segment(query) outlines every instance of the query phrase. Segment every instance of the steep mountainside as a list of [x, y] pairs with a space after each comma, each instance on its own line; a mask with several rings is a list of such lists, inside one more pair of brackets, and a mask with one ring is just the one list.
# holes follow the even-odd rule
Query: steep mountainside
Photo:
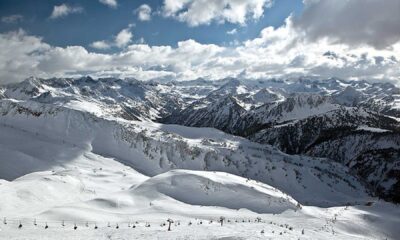
[[[0, 87], [0, 215], [3, 220], [0, 226], [1, 236], [12, 239], [20, 239], [22, 233], [34, 239], [51, 239], [60, 233], [80, 239], [131, 238], [133, 234], [158, 238], [185, 239], [195, 232], [200, 239], [210, 239], [210, 232], [221, 238], [277, 238], [348, 239], [383, 238], [396, 239], [399, 208], [394, 204], [379, 200], [376, 195], [395, 202], [399, 201], [399, 125], [397, 117], [383, 114], [383, 108], [369, 107], [368, 102], [386, 98], [385, 108], [395, 112], [396, 101], [383, 97], [390, 86], [365, 83], [347, 82], [335, 79], [324, 81], [302, 79], [245, 81], [234, 79], [224, 79], [213, 82], [201, 79], [185, 82], [142, 82], [132, 79], [94, 79], [86, 77], [74, 79], [28, 79], [20, 83]], [[174, 219], [173, 231], [167, 231], [168, 219]], [[354, 90], [361, 93], [355, 100], [348, 95]], [[226, 219], [221, 227], [220, 218]], [[157, 123], [156, 121], [181, 124]]]
[[[400, 125], [397, 119], [399, 112], [399, 97], [400, 89], [388, 83], [349, 82], [337, 79], [329, 79], [325, 81], [298, 79], [297, 81], [285, 80], [256, 81], [249, 83], [233, 80], [231, 84], [226, 83], [218, 89], [179, 112], [175, 112], [169, 117], [165, 118], [163, 122], [180, 124], [199, 127], [214, 127], [233, 134], [243, 136], [260, 143], [273, 145], [285, 152], [292, 154], [303, 154], [321, 157], [326, 157], [345, 164], [350, 167], [370, 184], [379, 186], [373, 188], [377, 190], [381, 196], [391, 200], [398, 201], [398, 179], [393, 175], [379, 170], [379, 166], [386, 164], [387, 160], [384, 154], [378, 154], [374, 162], [364, 167], [352, 161], [359, 162], [365, 154], [372, 155], [367, 151], [388, 152], [400, 150], [399, 142], [395, 140], [400, 138]], [[223, 98], [228, 95], [235, 104], [218, 105], [218, 100]], [[250, 99], [260, 99], [260, 94], [265, 94], [265, 103], [261, 104]], [[345, 150], [350, 146], [357, 146], [357, 150]], [[392, 164], [395, 172], [398, 161], [394, 160]], [[220, 112], [235, 112], [236, 114], [227, 115]]]
[[89, 77], [74, 79], [44, 79], [30, 78], [20, 83], [7, 86], [4, 97], [21, 100], [30, 100], [38, 102], [70, 107], [79, 110], [89, 111], [98, 115], [104, 114], [131, 120], [148, 120], [158, 118], [166, 115], [182, 106], [182, 100], [157, 85], [148, 84], [132, 79], [125, 80], [117, 79], [93, 79]]
[[[374, 189], [380, 188], [379, 193], [382, 197], [393, 200], [398, 201], [398, 177], [381, 170], [384, 165], [388, 170], [398, 171], [399, 165], [399, 159], [388, 160], [385, 154], [379, 154], [374, 158], [364, 159], [366, 155], [371, 156], [371, 152], [390, 153], [393, 151], [399, 151], [400, 143], [400, 130], [398, 122], [391, 118], [376, 114], [357, 108], [342, 108], [325, 114], [311, 117], [291, 123], [279, 125], [264, 129], [254, 134], [249, 136], [251, 140], [276, 146], [283, 151], [293, 154], [303, 154], [312, 156], [325, 157], [338, 161], [348, 166], [361, 176], [370, 184], [375, 186]], [[360, 164], [360, 162], [368, 162], [368, 164]]]
[[[298, 154], [326, 158], [347, 166], [381, 196], [387, 199], [397, 201], [398, 197], [398, 180], [392, 172], [396, 172], [399, 160], [388, 160], [386, 156], [391, 156], [400, 149], [398, 141], [400, 137], [398, 116], [400, 107], [400, 89], [389, 83], [370, 83], [363, 81], [346, 81], [334, 78], [323, 80], [303, 78], [282, 80], [278, 79], [262, 80], [242, 80], [230, 78], [214, 81], [199, 79], [183, 82], [143, 82], [132, 79], [95, 79], [85, 77], [74, 79], [43, 79], [31, 78], [16, 84], [4, 86], [0, 89], [1, 110], [6, 116], [11, 109], [19, 113], [27, 113], [40, 116], [43, 109], [47, 109], [51, 113], [61, 111], [91, 114], [90, 116], [109, 121], [122, 122], [137, 120], [145, 122], [152, 121], [196, 127], [210, 127], [219, 129], [227, 133], [234, 134], [262, 144], [272, 145], [289, 154]], [[373, 154], [377, 154], [373, 161], [366, 164], [358, 164], [369, 160]], [[382, 171], [380, 167], [384, 165], [392, 171]], [[172, 164], [160, 159], [160, 164]], [[234, 173], [243, 175], [242, 170]], [[65, 122], [64, 118], [60, 117], [60, 121]], [[86, 117], [78, 121], [86, 121]], [[69, 113], [65, 118], [70, 118]]]
[[182, 111], [179, 112], [179, 114], [171, 116], [162, 121], [165, 122], [177, 123], [188, 126], [203, 127], [216, 127], [221, 130], [225, 131], [229, 133], [235, 133], [239, 127], [241, 116], [247, 112], [242, 106], [240, 106], [237, 99], [230, 95], [220, 97], [213, 100], [208, 99], [205, 101], [210, 101], [210, 104], [204, 103], [204, 100], [197, 101], [190, 105]]
[[[165, 125], [148, 122], [130, 122], [119, 120], [109, 120], [97, 117], [90, 113], [62, 107], [33, 102], [2, 100], [0, 104], [0, 122], [5, 127], [19, 129], [52, 141], [71, 145], [78, 149], [75, 154], [79, 154], [88, 151], [94, 154], [114, 158], [147, 176], [153, 176], [174, 169], [183, 169], [221, 171], [227, 172], [263, 182], [282, 190], [288, 193], [303, 204], [309, 204], [327, 206], [352, 202], [361, 197], [365, 197], [367, 192], [360, 181], [351, 175], [346, 167], [326, 159], [287, 155], [272, 147], [251, 142], [239, 137], [235, 137], [213, 129], [203, 129], [191, 128], [174, 125]], [[18, 170], [21, 175], [10, 175], [10, 181], [14, 178], [30, 172], [49, 170], [49, 166], [54, 164], [54, 157], [61, 154], [51, 154], [51, 148], [38, 152], [35, 148], [21, 149], [17, 148], [8, 152], [8, 157], [2, 160], [1, 174], [5, 176], [16, 167], [12, 164], [16, 158], [20, 161]], [[69, 157], [64, 160], [69, 161]]]

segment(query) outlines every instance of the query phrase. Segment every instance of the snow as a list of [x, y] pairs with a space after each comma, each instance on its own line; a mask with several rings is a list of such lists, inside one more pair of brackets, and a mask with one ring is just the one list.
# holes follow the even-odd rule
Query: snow
[[92, 113], [98, 116], [101, 116], [103, 113], [103, 109], [97, 104], [92, 102], [86, 101], [79, 101], [73, 100], [64, 104], [63, 106], [76, 110], [84, 111], [87, 112]]
[[363, 125], [362, 126], [358, 126], [356, 130], [360, 130], [372, 132], [376, 132], [380, 133], [385, 132], [389, 132], [389, 130], [377, 128], [367, 126]]
[[[221, 172], [210, 172], [182, 170], [173, 170], [153, 177], [135, 188], [131, 192], [132, 195], [147, 196], [155, 200], [159, 199], [162, 193], [161, 197], [166, 196], [190, 205], [208, 206], [221, 207], [231, 209], [246, 209], [258, 213], [280, 213], [289, 209], [296, 209], [297, 202], [289, 196], [274, 188], [267, 185], [230, 174]], [[169, 209], [173, 204], [168, 204]], [[180, 212], [179, 210], [174, 212]]]
[[[0, 99], [0, 219], [6, 218], [7, 224], [0, 223], [0, 239], [205, 239], [397, 239], [399, 232], [400, 210], [398, 206], [371, 197], [361, 181], [351, 175], [347, 167], [326, 159], [284, 154], [273, 147], [255, 143], [243, 138], [230, 135], [212, 128], [197, 128], [163, 124], [146, 121], [132, 121], [110, 114], [127, 99], [155, 98], [155, 103], [160, 100], [139, 83], [117, 83], [108, 90], [101, 81], [95, 83], [90, 79], [82, 79], [76, 82], [77, 86], [71, 87], [68, 80], [59, 80], [60, 87], [41, 86], [37, 79], [31, 79], [23, 84], [24, 90], [6, 91], [7, 96], [19, 99]], [[300, 105], [287, 115], [296, 119], [336, 109], [336, 105], [328, 101], [311, 108], [299, 101]], [[205, 96], [212, 90], [231, 90], [236, 93], [247, 94], [249, 88], [236, 81], [231, 81], [223, 87], [209, 86], [204, 82], [204, 91], [194, 97]], [[184, 84], [171, 86], [156, 86], [161, 93], [168, 94], [169, 90], [183, 93], [190, 97], [196, 91]], [[129, 108], [136, 104], [148, 116], [158, 116], [160, 107], [152, 107], [133, 101], [126, 104]], [[300, 88], [307, 92], [318, 91], [310, 84], [289, 84], [291, 91]], [[30, 99], [49, 90], [55, 92], [46, 103]], [[92, 98], [78, 94], [72, 99], [70, 91], [81, 91], [84, 85], [91, 92]], [[167, 231], [166, 221], [170, 218], [174, 220], [172, 231]], [[357, 130], [380, 131], [384, 129], [360, 126]], [[282, 83], [259, 83], [264, 87], [275, 87]], [[226, 219], [222, 227], [218, 221], [222, 215]], [[337, 81], [342, 88], [346, 87], [343, 82]], [[287, 96], [279, 92], [279, 99]]]
[[400, 95], [392, 95], [395, 99], [393, 103], [393, 104], [392, 108], [400, 110]]
[[239, 94], [243, 94], [248, 93], [248, 91], [245, 86], [238, 86], [236, 90], [236, 93]]
[[[7, 133], [0, 136], [0, 145], [4, 147], [9, 146], [14, 146], [14, 152], [1, 151], [1, 161], [0, 174], [10, 181], [3, 181], [0, 185], [0, 194], [3, 198], [0, 202], [0, 213], [6, 216], [36, 215], [53, 207], [74, 202], [88, 200], [103, 194], [107, 195], [114, 190], [127, 189], [147, 179], [147, 177], [112, 159], [103, 157], [92, 153], [66, 142], [58, 141], [7, 127], [0, 127], [2, 133]], [[15, 162], [19, 156], [14, 153], [19, 153], [29, 157], [30, 162]], [[26, 141], [22, 146], [15, 143], [19, 142]]]
[[[299, 120], [305, 119], [312, 116], [321, 115], [339, 109], [341, 106], [332, 102], [332, 99], [319, 95], [306, 93], [302, 93], [288, 98], [282, 102], [278, 102], [273, 106], [267, 105], [266, 109], [261, 107], [261, 108], [254, 110], [255, 115], [259, 120], [260, 123], [269, 123], [273, 122], [279, 124], [284, 123], [288, 121]], [[252, 113], [249, 113], [250, 117], [252, 116]]]
[[[22, 220], [22, 228], [18, 230], [19, 220], [8, 220], [8, 225], [0, 224], [0, 234], [3, 239], [54, 239], [54, 235], [59, 239], [130, 239], [134, 238], [147, 239], [299, 239], [396, 239], [398, 235], [397, 224], [399, 210], [386, 203], [378, 202], [370, 207], [365, 206], [349, 207], [344, 206], [326, 209], [322, 209], [311, 207], [305, 207], [300, 211], [280, 214], [246, 215], [237, 211], [234, 216], [226, 216], [222, 227], [218, 221], [219, 216], [204, 218], [191, 218], [173, 215], [146, 215], [148, 218], [134, 218], [124, 222], [116, 222], [109, 220], [98, 222], [88, 221], [88, 228], [85, 221], [64, 221], [65, 227], [61, 225], [62, 221], [47, 221], [48, 229], [44, 228], [46, 222], [41, 219], [37, 219], [37, 226], [33, 226], [33, 219]], [[166, 221], [168, 217], [174, 220], [171, 231], [167, 231]], [[256, 217], [260, 217], [260, 222], [257, 222]], [[144, 227], [147, 222], [151, 227]], [[73, 230], [76, 223], [77, 229]], [[95, 223], [98, 229], [94, 229]], [[115, 229], [118, 223], [119, 228]], [[110, 223], [110, 227], [106, 226]]]
[[[32, 169], [32, 171], [44, 171], [53, 163], [54, 159], [71, 162], [87, 152], [109, 158], [113, 158], [147, 176], [154, 176], [177, 168], [195, 170], [209, 170], [222, 171], [251, 178], [262, 182], [284, 191], [300, 202], [322, 206], [332, 206], [342, 203], [352, 202], [365, 198], [366, 192], [361, 183], [347, 173], [348, 169], [330, 161], [322, 159], [312, 159], [304, 157], [286, 155], [270, 147], [251, 142], [245, 139], [229, 135], [213, 129], [201, 129], [191, 128], [174, 125], [165, 125], [148, 122], [122, 122], [98, 118], [90, 114], [75, 111], [70, 109], [56, 108], [21, 102], [17, 103], [4, 101], [3, 112], [0, 121], [17, 129], [22, 129], [35, 137], [37, 135], [47, 139], [48, 145], [33, 141], [28, 147], [29, 151], [23, 151], [35, 159], [43, 159], [52, 162], [39, 169]], [[54, 146], [53, 143], [65, 143], [77, 148], [73, 149], [66, 148], [67, 152], [59, 151], [64, 146]], [[322, 177], [321, 172], [334, 171], [335, 175]], [[3, 164], [8, 164], [13, 158], [7, 158], [3, 160]], [[23, 112], [19, 110], [29, 107], [29, 111]], [[36, 116], [38, 111], [42, 111], [40, 116]], [[46, 148], [46, 151], [36, 150]], [[29, 172], [20, 172], [21, 175]]]

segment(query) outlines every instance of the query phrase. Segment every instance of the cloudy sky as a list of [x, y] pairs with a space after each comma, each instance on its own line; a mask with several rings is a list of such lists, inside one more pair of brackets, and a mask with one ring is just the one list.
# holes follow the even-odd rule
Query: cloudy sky
[[0, 0], [0, 83], [20, 81], [30, 76], [47, 77], [66, 77], [86, 75], [97, 77], [133, 77], [144, 80], [159, 78], [184, 80], [198, 78], [217, 79], [227, 77], [256, 78], [314, 76], [322, 78], [337, 77], [347, 79], [388, 80], [400, 85], [400, 0], [210, 0], [54, 0], [42, 1], [20, 0]]

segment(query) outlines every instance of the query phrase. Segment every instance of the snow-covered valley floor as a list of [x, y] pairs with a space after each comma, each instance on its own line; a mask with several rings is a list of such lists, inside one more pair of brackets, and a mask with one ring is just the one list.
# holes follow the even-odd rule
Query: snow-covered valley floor
[[[136, 165], [142, 155], [135, 155], [134, 163], [105, 154], [100, 154], [101, 148], [95, 146], [90, 136], [82, 135], [82, 141], [71, 142], [71, 138], [58, 134], [61, 130], [51, 126], [54, 131], [43, 132], [8, 121], [0, 126], [0, 154], [1, 162], [0, 175], [6, 180], [0, 180], [0, 239], [397, 239], [399, 234], [400, 210], [398, 206], [369, 197], [362, 192], [351, 194], [349, 190], [323, 189], [317, 184], [325, 184], [316, 178], [303, 182], [305, 192], [314, 185], [332, 198], [331, 207], [318, 207], [312, 204], [301, 204], [290, 194], [268, 184], [220, 171], [207, 171], [172, 168], [151, 174], [144, 174], [147, 165]], [[209, 139], [210, 146], [218, 144], [218, 137], [229, 144], [234, 144], [237, 139], [211, 129], [195, 129], [149, 123], [139, 125], [148, 131], [172, 131], [200, 146], [205, 135], [213, 135], [214, 139]], [[287, 182], [284, 173], [275, 173], [270, 182], [289, 190], [296, 188], [295, 182]], [[325, 202], [326, 197], [315, 193], [314, 197], [303, 196], [301, 191], [293, 190], [294, 194], [301, 199], [310, 199], [319, 197]], [[341, 203], [342, 197], [334, 199], [338, 194], [347, 194], [351, 201], [351, 207]], [[172, 231], [167, 231], [168, 226], [167, 219], [173, 219]], [[293, 167], [290, 162], [284, 162], [282, 169]], [[223, 226], [218, 222], [221, 216], [225, 218]], [[303, 177], [307, 179], [307, 172], [312, 170], [304, 170]], [[22, 118], [17, 121], [23, 122]]]
[[[95, 223], [89, 222], [88, 226], [83, 222], [78, 222], [76, 231], [73, 222], [65, 222], [65, 226], [61, 226], [61, 222], [47, 222], [49, 228], [45, 229], [45, 222], [37, 220], [37, 226], [26, 220], [22, 222], [23, 227], [18, 229], [19, 222], [10, 222], [6, 225], [2, 225], [0, 235], [2, 239], [397, 239], [396, 233], [398, 226], [396, 220], [400, 211], [393, 211], [394, 207], [384, 203], [378, 203], [374, 206], [370, 207], [363, 206], [346, 208], [340, 207], [325, 209], [306, 207], [301, 211], [295, 212], [287, 212], [276, 215], [256, 215], [261, 218], [261, 222], [257, 222], [256, 216], [243, 213], [232, 214], [238, 217], [227, 217], [223, 227], [217, 221], [217, 217], [207, 217], [200, 219], [195, 219], [163, 214], [149, 216], [147, 221], [138, 219], [138, 223], [132, 218], [131, 222], [118, 223], [118, 230], [115, 222], [111, 222], [109, 228], [106, 222], [96, 223], [98, 228], [94, 229]], [[167, 231], [168, 227], [167, 217], [171, 217], [176, 221], [171, 226], [171, 231]], [[147, 222], [150, 226], [146, 227]]]

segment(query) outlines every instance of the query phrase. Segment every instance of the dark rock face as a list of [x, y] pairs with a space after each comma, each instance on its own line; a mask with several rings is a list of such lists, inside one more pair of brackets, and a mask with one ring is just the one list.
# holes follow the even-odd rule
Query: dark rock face
[[387, 200], [399, 203], [400, 201], [400, 150], [392, 148], [382, 149], [372, 150], [366, 151], [359, 155], [353, 160], [354, 164], [353, 168], [359, 176], [365, 179], [369, 179], [369, 183], [372, 188], [378, 195]]

